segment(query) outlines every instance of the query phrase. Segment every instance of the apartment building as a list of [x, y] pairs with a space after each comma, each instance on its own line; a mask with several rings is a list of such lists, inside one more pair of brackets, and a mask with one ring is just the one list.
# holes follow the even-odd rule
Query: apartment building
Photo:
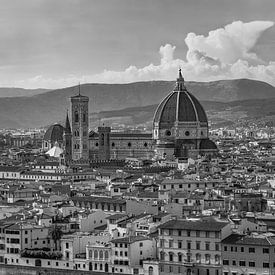
[[274, 274], [275, 268], [275, 235], [272, 233], [256, 233], [256, 232], [248, 235], [232, 234], [223, 240], [222, 241], [222, 265], [223, 275], [235, 275], [246, 274], [250, 275], [267, 274]]
[[231, 234], [231, 224], [226, 220], [221, 220], [217, 218], [208, 217], [206, 218], [187, 220], [171, 220], [159, 226], [158, 250], [159, 264], [159, 274], [180, 274], [213, 275], [217, 275], [221, 274], [221, 240]]
[[156, 242], [152, 239], [142, 236], [130, 236], [128, 237], [114, 239], [111, 241], [112, 257], [112, 272], [115, 274], [119, 273], [124, 274], [143, 274], [143, 260], [150, 258], [156, 258]]

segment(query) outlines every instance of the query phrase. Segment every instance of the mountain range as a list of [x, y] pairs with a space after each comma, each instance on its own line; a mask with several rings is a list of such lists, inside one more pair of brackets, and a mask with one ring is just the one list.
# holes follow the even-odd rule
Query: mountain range
[[[81, 94], [89, 96], [90, 122], [92, 126], [98, 125], [98, 120], [107, 120], [111, 118], [112, 122], [121, 123], [127, 122], [136, 124], [150, 122], [157, 104], [175, 87], [175, 81], [150, 81], [148, 82], [140, 82], [125, 84], [83, 84], [80, 88]], [[264, 82], [245, 79], [237, 79], [235, 80], [225, 80], [209, 82], [186, 82], [186, 88], [199, 99], [206, 110], [210, 119], [230, 121], [241, 117], [272, 116], [275, 102], [275, 87]], [[45, 126], [58, 122], [64, 121], [66, 113], [66, 109], [69, 109], [69, 97], [78, 94], [79, 86], [47, 91], [30, 96], [4, 97], [0, 98], [0, 128], [29, 128]]]

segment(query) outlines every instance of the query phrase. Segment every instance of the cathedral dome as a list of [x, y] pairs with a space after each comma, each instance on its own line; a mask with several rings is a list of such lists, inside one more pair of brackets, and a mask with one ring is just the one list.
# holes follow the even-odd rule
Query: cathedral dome
[[44, 136], [44, 140], [46, 141], [53, 142], [58, 141], [62, 141], [63, 139], [64, 127], [62, 125], [58, 124], [53, 124], [55, 125], [50, 126], [46, 132]]
[[157, 108], [154, 118], [154, 124], [158, 124], [159, 129], [167, 128], [167, 126], [172, 125], [176, 123], [192, 123], [201, 124], [204, 126], [208, 126], [207, 117], [205, 112], [199, 101], [190, 93], [186, 89], [184, 85], [184, 80], [182, 76], [180, 70], [179, 75], [175, 89], [164, 98]]

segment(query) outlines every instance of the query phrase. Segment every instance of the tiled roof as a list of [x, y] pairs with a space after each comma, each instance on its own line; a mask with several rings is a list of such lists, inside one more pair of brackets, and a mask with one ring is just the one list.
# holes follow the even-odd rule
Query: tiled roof
[[112, 240], [111, 242], [114, 243], [129, 243], [127, 244], [133, 243], [139, 241], [149, 240], [149, 238], [144, 236], [130, 236], [128, 237], [120, 238]]
[[275, 245], [275, 235], [268, 234], [250, 235], [231, 234], [231, 235], [226, 238], [221, 242], [224, 244], [244, 245], [253, 245], [266, 246]]
[[169, 229], [190, 230], [209, 231], [219, 231], [229, 223], [228, 221], [217, 221], [214, 219], [204, 219], [200, 220], [171, 220], [159, 226], [160, 229]]

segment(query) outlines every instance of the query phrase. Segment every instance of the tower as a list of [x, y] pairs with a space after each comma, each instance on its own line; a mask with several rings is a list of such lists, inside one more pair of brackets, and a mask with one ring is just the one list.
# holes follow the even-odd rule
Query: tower
[[99, 152], [98, 156], [100, 160], [109, 160], [110, 158], [110, 135], [111, 129], [110, 127], [102, 126], [103, 127], [98, 127], [99, 141]]
[[79, 86], [79, 94], [75, 96], [71, 97], [71, 103], [72, 137], [72, 160], [80, 160], [78, 159], [89, 160], [88, 135], [89, 124], [88, 117], [88, 109], [89, 97], [81, 95], [80, 90], [80, 84]]
[[65, 159], [65, 163], [68, 164], [69, 161], [72, 160], [72, 135], [70, 123], [69, 119], [68, 112], [67, 113], [65, 125], [63, 137], [64, 141], [63, 140], [65, 154], [64, 155]]

